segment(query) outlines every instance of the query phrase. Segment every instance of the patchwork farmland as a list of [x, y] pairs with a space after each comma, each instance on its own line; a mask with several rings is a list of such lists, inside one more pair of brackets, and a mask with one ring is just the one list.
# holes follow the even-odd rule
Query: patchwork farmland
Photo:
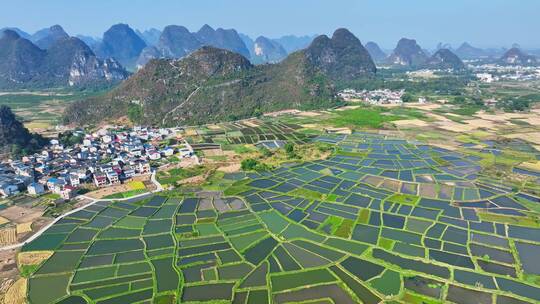
[[[365, 133], [348, 135], [325, 135], [311, 139], [336, 146], [337, 152], [327, 159], [283, 166], [275, 170], [257, 173], [229, 174], [224, 177], [237, 180], [224, 194], [209, 192], [180, 195], [176, 192], [164, 193], [148, 199], [123, 202], [100, 202], [62, 219], [37, 239], [23, 247], [22, 252], [53, 252], [49, 259], [34, 268], [29, 277], [27, 294], [30, 303], [281, 303], [491, 303], [504, 304], [540, 302], [540, 223], [538, 219], [540, 198], [500, 182], [483, 171], [480, 157], [416, 142]], [[237, 139], [248, 141], [243, 132]], [[226, 135], [225, 140], [237, 142]]]
[[188, 129], [187, 133], [191, 135], [198, 135], [191, 138], [196, 146], [198, 140], [208, 144], [236, 145], [243, 144], [260, 144], [269, 145], [269, 148], [276, 148], [275, 142], [290, 142], [298, 144], [303, 144], [309, 141], [314, 136], [304, 134], [298, 131], [303, 127], [293, 123], [281, 122], [277, 120], [273, 121], [253, 120], [227, 123], [224, 123], [210, 127], [198, 127], [194, 129]]

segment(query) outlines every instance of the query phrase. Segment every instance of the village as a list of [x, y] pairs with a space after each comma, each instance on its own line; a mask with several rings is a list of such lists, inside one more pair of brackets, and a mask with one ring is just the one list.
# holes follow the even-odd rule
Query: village
[[[129, 130], [118, 130], [114, 128], [103, 128], [95, 132], [88, 134], [82, 131], [74, 131], [70, 135], [81, 139], [79, 143], [72, 145], [65, 145], [58, 139], [51, 139], [49, 145], [39, 153], [22, 157], [21, 159], [7, 161], [0, 164], [0, 196], [9, 197], [26, 192], [34, 196], [42, 195], [49, 192], [57, 195], [64, 200], [72, 199], [80, 188], [92, 190], [122, 184], [137, 177], [150, 175], [152, 171], [151, 162], [174, 156], [180, 159], [195, 157], [192, 147], [177, 134], [178, 130], [162, 128], [158, 129], [135, 127]], [[163, 143], [172, 143], [169, 146]]]
[[494, 64], [483, 64], [479, 65], [470, 65], [471, 70], [479, 81], [485, 83], [490, 83], [504, 81], [518, 81], [522, 82], [527, 81], [534, 81], [540, 79], [540, 68], [533, 66], [520, 66], [522, 65], [513, 66]]
[[405, 90], [394, 91], [387, 89], [374, 90], [370, 91], [366, 90], [359, 91], [352, 89], [346, 89], [338, 93], [338, 96], [342, 98], [346, 101], [362, 101], [373, 105], [394, 104], [402, 104], [403, 102], [402, 98], [405, 93]]

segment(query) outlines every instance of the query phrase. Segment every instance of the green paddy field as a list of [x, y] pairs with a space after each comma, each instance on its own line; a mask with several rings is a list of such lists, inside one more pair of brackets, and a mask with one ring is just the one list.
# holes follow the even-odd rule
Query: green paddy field
[[337, 147], [336, 152], [327, 159], [287, 165], [268, 171], [224, 175], [233, 185], [223, 192], [202, 192], [191, 194], [166, 192], [145, 200], [122, 202], [100, 202], [61, 220], [36, 240], [23, 247], [22, 252], [50, 250], [55, 253], [29, 276], [28, 299], [30, 303], [367, 303], [540, 303], [540, 244], [539, 197], [535, 193], [499, 182], [483, 170], [481, 156], [458, 151], [452, 151], [418, 142], [369, 133], [357, 132], [350, 135], [326, 135], [309, 138]]

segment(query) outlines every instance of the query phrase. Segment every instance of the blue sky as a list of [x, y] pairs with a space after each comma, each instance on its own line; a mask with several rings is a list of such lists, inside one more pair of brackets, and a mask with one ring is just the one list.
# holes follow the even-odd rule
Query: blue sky
[[386, 48], [392, 48], [400, 37], [416, 38], [425, 48], [432, 48], [440, 41], [457, 45], [466, 40], [477, 46], [488, 47], [509, 46], [514, 42], [526, 47], [540, 47], [540, 19], [540, 0], [342, 0], [274, 0], [270, 1], [238, 0], [28, 0], [0, 0], [0, 26], [16, 26], [29, 32], [55, 24], [61, 24], [70, 35], [85, 34], [100, 36], [110, 25], [121, 22], [130, 24], [134, 28], [143, 29], [153, 27], [160, 28], [169, 24], [183, 25], [194, 31], [207, 22], [214, 27], [234, 28], [253, 37], [260, 35], [275, 37], [287, 34], [328, 34], [338, 27], [347, 27], [364, 42], [374, 40]]

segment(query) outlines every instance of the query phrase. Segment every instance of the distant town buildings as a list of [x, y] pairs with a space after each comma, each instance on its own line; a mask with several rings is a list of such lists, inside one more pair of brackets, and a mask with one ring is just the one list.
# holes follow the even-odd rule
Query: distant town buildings
[[403, 103], [402, 98], [405, 92], [404, 90], [397, 91], [393, 91], [386, 89], [382, 90], [378, 90], [368, 91], [367, 90], [357, 91], [353, 89], [347, 89], [338, 93], [338, 96], [342, 98], [347, 101], [360, 101], [375, 105], [388, 104], [399, 104]]
[[0, 195], [4, 197], [12, 196], [26, 191], [31, 195], [41, 195], [48, 192], [57, 194], [64, 199], [69, 199], [74, 196], [78, 188], [84, 185], [93, 185], [99, 188], [119, 184], [136, 176], [151, 174], [151, 162], [176, 155], [181, 158], [190, 157], [194, 155], [192, 147], [184, 141], [172, 147], [168, 146], [162, 147], [164, 139], [174, 138], [175, 130], [162, 128], [158, 129], [136, 127], [132, 129], [120, 131], [105, 129], [89, 134], [76, 130], [73, 135], [82, 137], [81, 143], [66, 147], [57, 139], [51, 140], [49, 145], [39, 153], [26, 156], [19, 160], [11, 160], [0, 164]]
[[495, 82], [508, 80], [513, 81], [523, 81], [540, 80], [540, 67], [530, 66], [515, 66], [492, 64], [485, 64], [481, 65], [472, 65], [470, 66], [476, 77], [480, 81], [486, 83], [491, 83]]
[[479, 73], [475, 76], [482, 82], [487, 83], [491, 83], [497, 80], [498, 80], [498, 78], [494, 78], [492, 74], [488, 73]]

